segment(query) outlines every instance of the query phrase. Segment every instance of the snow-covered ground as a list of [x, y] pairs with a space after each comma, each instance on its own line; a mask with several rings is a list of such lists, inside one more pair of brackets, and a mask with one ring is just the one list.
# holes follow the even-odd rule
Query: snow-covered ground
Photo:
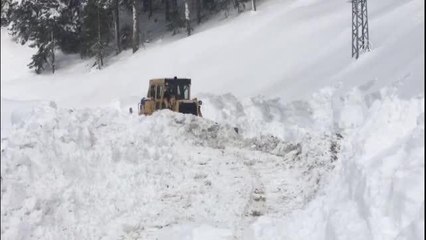
[[[356, 61], [350, 58], [350, 2], [334, 0], [269, 0], [259, 4], [257, 13], [247, 12], [238, 17], [225, 20], [218, 18], [200, 27], [193, 36], [174, 41], [165, 40], [148, 44], [135, 55], [125, 52], [109, 60], [108, 66], [101, 71], [89, 69], [90, 60], [80, 62], [77, 56], [60, 56], [59, 70], [54, 74], [35, 75], [25, 67], [33, 50], [14, 44], [3, 28], [1, 34], [1, 134], [1, 236], [5, 239], [172, 239], [180, 240], [233, 239], [271, 240], [276, 239], [424, 239], [424, 2], [420, 0], [368, 0], [372, 50]], [[127, 109], [135, 104], [146, 92], [148, 78], [176, 76], [192, 77], [194, 94], [203, 100], [203, 119], [162, 110], [149, 117], [129, 115]]]

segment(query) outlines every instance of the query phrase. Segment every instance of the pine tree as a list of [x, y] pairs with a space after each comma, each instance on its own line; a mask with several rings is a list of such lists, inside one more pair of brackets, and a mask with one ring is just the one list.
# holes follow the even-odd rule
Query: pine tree
[[240, 13], [244, 11], [245, 9], [245, 4], [244, 2], [246, 1], [242, 0], [234, 0], [234, 8], [237, 9], [237, 12]]
[[[131, 47], [134, 53], [140, 48], [140, 10], [149, 11], [149, 17], [154, 13], [165, 12], [167, 28], [175, 34], [184, 29], [188, 35], [192, 35], [191, 17], [199, 24], [205, 11], [215, 12], [224, 11], [226, 15], [233, 5], [240, 13], [248, 0], [193, 0], [196, 2], [189, 2], [192, 0], [1, 0], [1, 13], [2, 25], [9, 25], [11, 33], [23, 44], [30, 42], [32, 47], [38, 48], [28, 67], [36, 69], [37, 74], [48, 68], [55, 72], [58, 67], [55, 62], [55, 52], [59, 50], [65, 53], [80, 53], [81, 57], [95, 57], [97, 67], [102, 67], [105, 57], [114, 52], [118, 54], [123, 50]], [[131, 13], [131, 18], [126, 18], [126, 12]], [[255, 0], [252, 0], [253, 11], [255, 9]], [[139, 3], [144, 3], [140, 8]], [[124, 17], [119, 16], [124, 13]]]
[[34, 68], [37, 74], [39, 74], [44, 70], [45, 66], [45, 63], [49, 60], [47, 60], [49, 52], [49, 49], [47, 48], [43, 45], [39, 46], [37, 53], [32, 56], [32, 60], [30, 64], [27, 65], [31, 68]]
[[80, 51], [81, 57], [95, 57], [95, 62], [93, 66], [102, 67], [104, 62], [104, 58], [107, 53], [107, 48], [109, 43], [111, 39], [111, 35], [110, 27], [112, 19], [110, 15], [111, 11], [107, 1], [97, 0], [88, 0], [84, 6], [83, 15], [83, 22], [81, 31], [81, 35], [82, 45]]
[[11, 19], [10, 18], [11, 12], [13, 11], [13, 7], [18, 3], [13, 3], [12, 0], [2, 0], [1, 3], [1, 26], [7, 26], [10, 22]]
[[32, 61], [28, 66], [35, 69], [36, 73], [41, 73], [41, 71], [45, 69], [46, 65], [50, 65], [53, 73], [55, 70], [55, 49], [57, 45], [55, 40], [55, 36], [60, 35], [64, 30], [66, 21], [62, 17], [62, 13], [67, 6], [62, 0], [22, 0], [18, 5], [17, 3], [13, 12], [12, 11], [11, 19], [13, 19], [10, 29], [13, 35], [14, 35], [20, 40], [21, 44], [25, 44], [28, 40], [32, 43], [28, 46], [38, 48], [37, 53], [32, 57]]
[[58, 35], [57, 33], [55, 38], [57, 46], [65, 53], [79, 53], [81, 46], [81, 32], [83, 21], [83, 7], [87, 0], [66, 0], [67, 7], [61, 12], [60, 25], [64, 27]]
[[[186, 26], [186, 23], [185, 16], [182, 16], [178, 8], [177, 1], [174, 0], [170, 3], [172, 3], [170, 6], [170, 10], [168, 14], [169, 16], [169, 18], [167, 22], [167, 28], [170, 32], [171, 30], [173, 35], [174, 35], [180, 31], [180, 29]], [[185, 13], [185, 8], [184, 10], [184, 15]]]
[[144, 12], [149, 12], [148, 17], [149, 18], [151, 18], [153, 13], [153, 9], [152, 7], [153, 1], [151, 0], [143, 0], [143, 6]]
[[105, 7], [111, 11], [113, 25], [115, 50], [116, 54], [118, 54], [121, 52], [120, 35], [120, 9], [120, 0], [105, 0]]

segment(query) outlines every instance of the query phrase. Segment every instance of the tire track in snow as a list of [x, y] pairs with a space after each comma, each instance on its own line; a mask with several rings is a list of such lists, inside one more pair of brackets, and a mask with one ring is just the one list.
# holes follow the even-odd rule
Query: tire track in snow
[[249, 227], [257, 218], [265, 213], [266, 209], [265, 201], [266, 199], [264, 195], [265, 193], [265, 188], [263, 183], [259, 174], [253, 166], [255, 164], [253, 159], [246, 159], [246, 156], [239, 151], [234, 153], [236, 155], [243, 155], [244, 159], [244, 165], [249, 173], [250, 190], [247, 199], [247, 201], [244, 207], [238, 223], [234, 226], [233, 235], [233, 239], [238, 240], [244, 239], [245, 232], [249, 229]]

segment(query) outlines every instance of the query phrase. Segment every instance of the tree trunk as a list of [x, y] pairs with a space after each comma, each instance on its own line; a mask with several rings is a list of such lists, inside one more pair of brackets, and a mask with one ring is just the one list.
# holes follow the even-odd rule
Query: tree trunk
[[119, 0], [114, 0], [113, 12], [114, 28], [115, 34], [116, 50], [116, 54], [119, 54], [121, 51], [120, 37], [119, 20]]
[[178, 12], [178, 4], [177, 0], [172, 0], [172, 4], [173, 12]]
[[169, 4], [169, 0], [164, 0], [165, 2], [165, 17], [166, 21], [170, 21], [170, 13]]
[[98, 69], [102, 69], [101, 68], [103, 65], [103, 56], [102, 49], [101, 32], [100, 14], [100, 1], [98, 2], [97, 11], [97, 16], [98, 34], [97, 52], [97, 61]]
[[201, 0], [196, 0], [197, 17], [197, 23], [200, 24], [201, 22]]
[[252, 0], [252, 10], [255, 11], [256, 11], [256, 0]]
[[185, 17], [187, 32], [187, 33], [189, 37], [191, 33], [190, 18], [190, 11], [188, 1], [190, 0], [185, 0], [184, 4], [185, 6]]
[[152, 16], [153, 11], [152, 7], [153, 1], [151, 0], [149, 0], [148, 5], [149, 3], [149, 18], [153, 17]]
[[138, 13], [138, 4], [137, 6], [138, 0], [133, 0], [132, 3], [133, 20], [132, 43], [133, 53], [137, 51], [139, 47], [139, 32]]
[[55, 42], [54, 38], [53, 31], [51, 31], [51, 59], [52, 73], [55, 73], [55, 54], [54, 50], [55, 46]]

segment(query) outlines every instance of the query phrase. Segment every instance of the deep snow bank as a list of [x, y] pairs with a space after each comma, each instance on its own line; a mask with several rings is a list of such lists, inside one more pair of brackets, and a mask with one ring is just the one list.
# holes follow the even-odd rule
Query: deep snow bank
[[[424, 230], [424, 141], [424, 96], [401, 100], [392, 90], [386, 89], [366, 95], [361, 87], [344, 96], [331, 87], [314, 94], [311, 101], [284, 103], [277, 99], [255, 98], [240, 100], [232, 96], [205, 96], [204, 114], [215, 121], [161, 111], [150, 117], [138, 117], [116, 109], [89, 109], [81, 110], [57, 108], [55, 104], [41, 104], [23, 121], [16, 121], [8, 138], [2, 142], [2, 237], [17, 239], [99, 238], [106, 239], [128, 238], [141, 239], [305, 239], [422, 239]], [[237, 125], [241, 131], [239, 135], [232, 129]]]
[[14, 125], [17, 125], [24, 121], [28, 118], [35, 107], [41, 104], [45, 105], [50, 103], [47, 101], [25, 101], [13, 100], [1, 98], [1, 137], [6, 139]]
[[256, 239], [401, 239], [424, 239], [424, 103], [424, 97], [413, 98], [408, 100], [402, 100], [395, 96], [395, 91], [385, 90], [364, 97], [356, 90], [341, 99], [343, 103], [339, 114], [337, 125], [344, 126], [344, 137], [340, 158], [335, 177], [320, 193], [319, 197], [313, 201], [303, 210], [294, 212], [282, 219], [276, 219], [265, 217], [260, 218], [253, 226]]
[[250, 235], [249, 226], [257, 216], [264, 215], [281, 217], [296, 209], [302, 208], [313, 199], [318, 189], [326, 180], [336, 161], [335, 153], [329, 150], [332, 144], [337, 145], [332, 136], [311, 134], [296, 142], [287, 142], [271, 136], [259, 136], [249, 138], [236, 134], [233, 128], [206, 119], [164, 111], [157, 112], [152, 117], [140, 117], [113, 109], [86, 109], [80, 110], [59, 108], [53, 103], [40, 104], [20, 121], [15, 121], [9, 136], [2, 141], [1, 186], [2, 237], [9, 239], [177, 239], [228, 239], [233, 236], [242, 239]]
[[294, 212], [282, 219], [263, 217], [253, 225], [254, 239], [424, 239], [424, 96], [421, 95], [404, 100], [398, 97], [398, 88], [392, 87], [371, 92], [368, 84], [355, 88], [346, 95], [335, 88], [326, 88], [313, 95], [311, 101], [300, 101], [285, 103], [279, 99], [254, 98], [239, 100], [231, 95], [217, 96], [205, 96], [205, 115], [222, 122], [232, 123], [243, 127], [243, 134], [253, 135], [269, 133], [287, 139], [295, 139], [311, 132], [339, 132], [344, 136], [336, 175], [329, 185], [321, 191], [320, 196], [309, 204], [306, 209]]

